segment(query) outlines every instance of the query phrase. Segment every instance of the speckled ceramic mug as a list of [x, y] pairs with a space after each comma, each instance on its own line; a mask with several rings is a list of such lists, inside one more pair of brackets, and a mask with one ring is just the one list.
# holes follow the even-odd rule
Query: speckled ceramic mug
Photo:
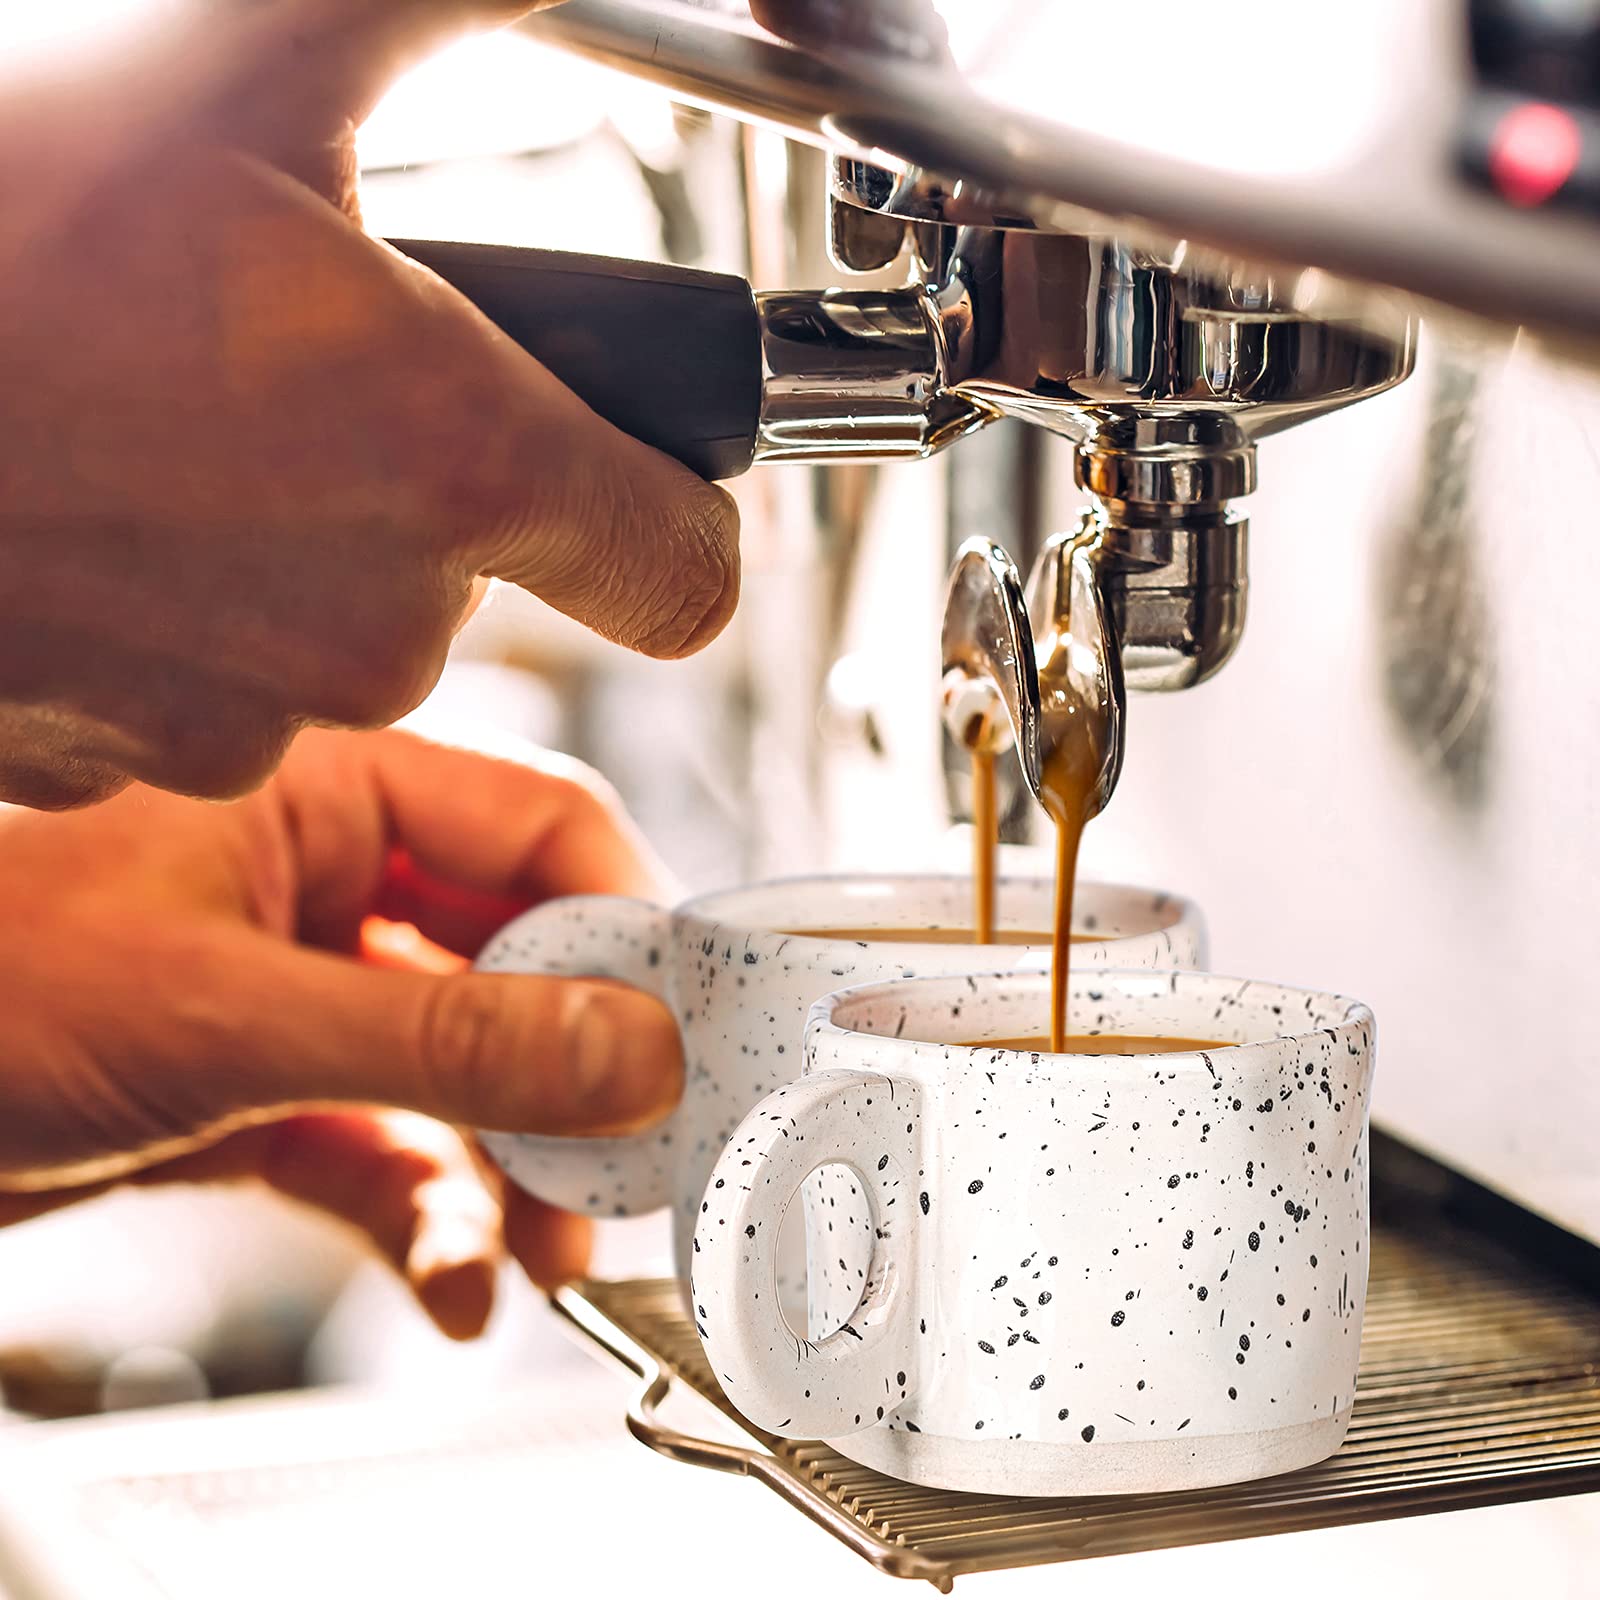
[[[972, 1492], [1058, 1494], [1178, 1490], [1266, 1476], [1317, 1462], [1339, 1447], [1353, 1404], [1368, 1263], [1367, 1101], [1373, 1062], [1373, 1014], [1350, 999], [1205, 974], [1088, 972], [1071, 981], [1071, 1031], [1227, 1041], [1214, 1051], [1122, 1057], [1036, 1054], [952, 1042], [1035, 1035], [1048, 1014], [1047, 978], [1025, 975], [892, 982], [833, 995], [817, 1004], [807, 1036], [804, 1077], [764, 1099], [732, 1136], [706, 1190], [692, 1275], [693, 1307], [709, 1359], [731, 1400], [756, 1425], [785, 1436], [823, 1438], [852, 1459], [913, 1482]], [[796, 1337], [776, 1304], [773, 1243], [786, 1209], [808, 1176], [825, 1163], [848, 1166], [855, 1179], [831, 1209], [807, 1208], [813, 1266], [848, 1235], [876, 1240], [868, 1273], [813, 1285], [812, 1323], [838, 1329], [815, 1341]]]
[[[971, 924], [971, 880], [963, 875], [941, 876], [824, 876], [781, 881], [706, 895], [673, 910], [637, 901], [587, 896], [552, 902], [517, 919], [491, 940], [476, 963], [484, 971], [616, 978], [664, 999], [681, 1021], [686, 1067], [685, 1095], [678, 1109], [659, 1125], [631, 1138], [565, 1139], [488, 1132], [483, 1142], [515, 1182], [551, 1203], [596, 1216], [639, 1215], [670, 1205], [675, 1213], [674, 1251], [679, 1273], [687, 1279], [694, 1223], [712, 1165], [738, 1121], [770, 1090], [796, 1075], [808, 1010], [819, 997], [846, 984], [906, 976], [1044, 966], [1049, 952], [1032, 946], [839, 941], [780, 931], [788, 929], [960, 927]], [[1204, 963], [1205, 937], [1199, 909], [1177, 896], [1106, 884], [1079, 887], [1075, 930], [1098, 937], [1075, 947], [1075, 960], [1133, 967], [1190, 967]], [[1049, 928], [1054, 888], [1045, 879], [1005, 878], [996, 895], [1003, 928]], [[804, 1243], [795, 1228], [781, 1266], [786, 1305], [804, 1302]]]

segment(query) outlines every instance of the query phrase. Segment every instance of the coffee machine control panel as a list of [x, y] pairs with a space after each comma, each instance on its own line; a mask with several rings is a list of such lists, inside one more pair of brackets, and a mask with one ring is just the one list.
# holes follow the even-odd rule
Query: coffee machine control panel
[[1600, 213], [1600, 0], [1471, 0], [1469, 34], [1474, 80], [1466, 95], [1459, 154], [1465, 173], [1511, 206], [1528, 209], [1550, 206]]

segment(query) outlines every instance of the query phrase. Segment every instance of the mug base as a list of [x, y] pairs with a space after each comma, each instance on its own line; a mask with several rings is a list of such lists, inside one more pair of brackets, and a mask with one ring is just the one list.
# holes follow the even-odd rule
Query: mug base
[[1174, 1492], [1214, 1487], [1278, 1475], [1318, 1463], [1336, 1452], [1345, 1437], [1352, 1411], [1347, 1409], [1328, 1418], [1271, 1430], [1205, 1437], [1098, 1443], [955, 1439], [879, 1426], [826, 1442], [830, 1448], [866, 1467], [914, 1484], [957, 1492], [1048, 1497]]

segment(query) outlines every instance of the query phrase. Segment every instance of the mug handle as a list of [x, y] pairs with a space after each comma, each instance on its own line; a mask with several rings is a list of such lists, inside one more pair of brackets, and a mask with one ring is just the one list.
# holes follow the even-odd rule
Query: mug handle
[[[771, 1433], [798, 1438], [836, 1438], [874, 1425], [912, 1392], [914, 1346], [911, 1311], [919, 1205], [910, 1126], [916, 1126], [918, 1091], [909, 1083], [851, 1070], [831, 1070], [809, 1075], [769, 1095], [748, 1115], [727, 1144], [707, 1188], [696, 1230], [691, 1275], [691, 1304], [708, 1358], [728, 1397], [749, 1421]], [[814, 1171], [828, 1164], [844, 1164], [858, 1175], [872, 1208], [876, 1239], [870, 1278], [862, 1299], [842, 1328], [816, 1342], [792, 1331], [780, 1308], [777, 1290], [777, 1244], [784, 1215]]]
[[[496, 933], [477, 958], [474, 969], [483, 972], [611, 979], [648, 992], [670, 1005], [668, 991], [673, 923], [671, 912], [648, 902], [620, 897], [578, 896], [550, 901], [520, 916]], [[603, 1217], [642, 1215], [672, 1204], [675, 1191], [669, 1157], [682, 1107], [651, 1127], [626, 1137], [558, 1137], [499, 1131], [480, 1131], [481, 1142], [514, 1183], [544, 1201], [572, 1212]]]

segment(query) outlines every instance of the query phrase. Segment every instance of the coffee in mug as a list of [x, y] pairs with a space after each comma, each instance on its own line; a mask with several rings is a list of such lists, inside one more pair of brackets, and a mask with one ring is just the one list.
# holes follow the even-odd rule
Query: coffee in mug
[[[840, 928], [794, 928], [781, 930], [794, 935], [859, 943], [936, 944], [986, 944], [998, 946], [1020, 945], [1049, 948], [1054, 936], [1049, 930], [1022, 928], [994, 928], [986, 938], [981, 937], [970, 927], [885, 928], [871, 927], [844, 927]], [[1096, 933], [1079, 931], [1071, 934], [1071, 943], [1076, 944], [1103, 942]]]
[[[1054, 1053], [1078, 1055], [1145, 1055], [1191, 1053], [1226, 1048], [1226, 1041], [1131, 1034], [1075, 1035], [1068, 1034]], [[1053, 1051], [1050, 1035], [1025, 1035], [1016, 1037], [965, 1041], [968, 1048], [1043, 1054]]]

